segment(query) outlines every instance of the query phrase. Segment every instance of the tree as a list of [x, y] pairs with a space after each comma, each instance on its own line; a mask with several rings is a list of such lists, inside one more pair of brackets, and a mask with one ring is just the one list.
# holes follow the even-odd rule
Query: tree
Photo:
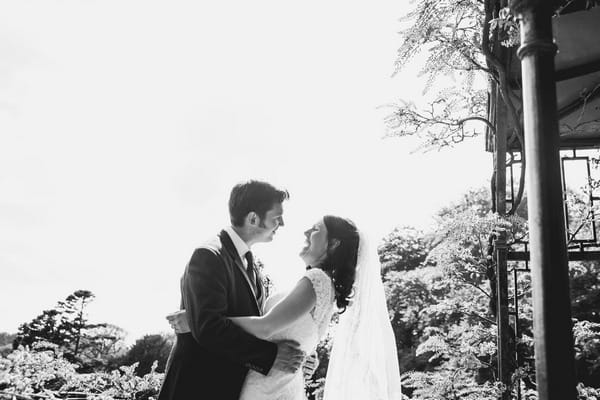
[[491, 196], [490, 191], [485, 187], [470, 189], [465, 193], [456, 201], [448, 205], [443, 207], [437, 212], [435, 216], [438, 220], [442, 220], [464, 212], [469, 212], [474, 215], [481, 217], [487, 216], [492, 208], [492, 205], [490, 200]]
[[[420, 109], [409, 103], [394, 105], [394, 111], [386, 119], [390, 135], [395, 136], [417, 135], [423, 139], [425, 148], [450, 146], [467, 138], [478, 135], [476, 131], [468, 132], [465, 124], [473, 119], [489, 125], [486, 114], [487, 106], [486, 82], [488, 78], [500, 82], [507, 76], [504, 66], [492, 53], [494, 47], [503, 42], [507, 45], [515, 45], [515, 34], [516, 24], [511, 24], [508, 16], [500, 17], [501, 10], [495, 1], [460, 0], [454, 2], [424, 1], [418, 2], [415, 8], [403, 17], [404, 22], [411, 21], [410, 27], [402, 31], [403, 41], [396, 60], [396, 73], [406, 66], [414, 57], [423, 52], [427, 53], [427, 58], [420, 74], [428, 76], [424, 92], [428, 92], [435, 82], [437, 89], [428, 107]], [[490, 27], [495, 28], [490, 34]]]
[[135, 363], [139, 363], [134, 371], [138, 376], [142, 376], [150, 372], [153, 364], [156, 360], [158, 362], [156, 372], [164, 372], [166, 365], [174, 339], [174, 335], [149, 334], [144, 336], [136, 341], [134, 345], [130, 348], [120, 362], [123, 365], [130, 365]]
[[61, 326], [63, 327], [66, 337], [72, 341], [72, 353], [73, 357], [77, 357], [80, 347], [83, 330], [95, 327], [95, 325], [91, 325], [87, 323], [87, 319], [85, 315], [85, 308], [91, 301], [95, 297], [91, 291], [85, 290], [78, 290], [66, 297], [65, 301], [59, 302], [57, 308], [61, 315]]
[[[488, 251], [488, 240], [490, 233], [503, 232], [509, 244], [527, 237], [526, 209], [520, 209], [515, 216], [501, 218], [489, 212], [489, 191], [483, 189], [470, 191], [457, 202], [441, 209], [436, 216], [435, 232], [423, 234], [435, 236], [425, 262], [410, 270], [389, 271], [384, 277], [388, 307], [396, 339], [403, 382], [403, 391], [413, 399], [449, 398], [474, 399], [495, 399], [501, 388], [496, 384], [497, 364], [495, 306], [495, 274]], [[570, 262], [570, 273], [576, 359], [580, 398], [591, 399], [600, 392], [600, 320], [600, 262]], [[520, 356], [513, 366], [513, 383], [520, 384], [524, 398], [535, 399], [536, 382], [533, 347], [534, 341], [531, 275], [521, 271], [509, 287], [509, 304], [518, 296], [519, 304], [519, 337], [510, 344]], [[380, 246], [381, 251], [394, 251], [393, 247]], [[381, 254], [382, 259], [393, 259], [392, 254]], [[418, 247], [415, 256], [421, 256]], [[509, 263], [509, 269], [516, 266]]]
[[[518, 216], [501, 218], [490, 212], [489, 192], [485, 189], [470, 190], [457, 202], [441, 209], [436, 215], [436, 230], [419, 236], [430, 238], [423, 262], [423, 249], [418, 246], [380, 246], [381, 260], [394, 260], [394, 251], [409, 252], [414, 248], [414, 255], [402, 255], [402, 260], [418, 259], [419, 263], [412, 269], [389, 270], [384, 277], [388, 306], [397, 343], [400, 367], [403, 372], [403, 390], [414, 399], [429, 398], [494, 398], [498, 392], [496, 381], [496, 330], [494, 297], [495, 277], [489, 255], [489, 238], [491, 233], [503, 231], [510, 242], [526, 234], [526, 222]], [[393, 232], [397, 235], [407, 232], [407, 239], [395, 238], [400, 243], [411, 243], [414, 230], [404, 229]]]
[[8, 344], [12, 344], [12, 343], [16, 336], [16, 334], [6, 333], [8, 332], [0, 332], [0, 346], [4, 346]]
[[86, 372], [111, 369], [118, 366], [118, 362], [124, 355], [127, 349], [125, 343], [126, 332], [121, 328], [112, 324], [102, 323], [104, 324], [97, 324], [92, 328], [86, 329], [82, 335], [80, 349], [78, 356], [81, 365], [80, 372]]
[[98, 369], [104, 369], [110, 367], [113, 363], [113, 359], [121, 356], [124, 351], [124, 340], [126, 333], [120, 328], [114, 325], [103, 323], [90, 323], [87, 318], [86, 308], [94, 297], [92, 292], [85, 290], [77, 290], [58, 303], [53, 309], [45, 310], [31, 321], [21, 325], [13, 342], [14, 350], [19, 346], [31, 346], [37, 343], [49, 343], [57, 345], [64, 354], [65, 358], [79, 366], [81, 372], [87, 372]]
[[[511, 148], [521, 152], [521, 164], [518, 189], [514, 197], [513, 206], [507, 213], [514, 214], [524, 195], [524, 180], [527, 161], [523, 154], [524, 146], [522, 118], [522, 97], [520, 84], [511, 80], [510, 71], [511, 61], [516, 57], [515, 49], [519, 42], [519, 26], [509, 7], [510, 0], [482, 0], [430, 1], [418, 1], [414, 8], [402, 18], [409, 26], [401, 32], [403, 39], [396, 61], [396, 74], [420, 54], [427, 57], [420, 74], [427, 76], [423, 95], [428, 95], [427, 104], [418, 106], [404, 101], [391, 105], [392, 111], [385, 119], [388, 135], [394, 137], [415, 136], [421, 139], [423, 149], [437, 149], [453, 145], [480, 134], [486, 130], [494, 136], [500, 132], [505, 135]], [[488, 104], [496, 104], [504, 117], [488, 119]], [[564, 0], [567, 5], [573, 1]]]
[[61, 325], [59, 311], [55, 309], [51, 309], [49, 310], [45, 310], [31, 321], [23, 324], [18, 328], [18, 332], [13, 343], [13, 348], [17, 348], [19, 346], [30, 346], [36, 342], [45, 341], [62, 346], [68, 344], [68, 340], [63, 333], [64, 330]]
[[38, 316], [28, 323], [22, 324], [19, 328], [13, 347], [21, 345], [30, 345], [36, 342], [45, 341], [64, 347], [66, 356], [75, 361], [80, 349], [81, 339], [85, 329], [93, 328], [98, 325], [88, 324], [85, 312], [85, 308], [94, 297], [91, 291], [83, 290], [77, 290], [71, 294], [63, 301], [58, 302], [54, 308], [44, 311]]
[[12, 334], [5, 332], [0, 332], [0, 356], [6, 355], [12, 351], [12, 344], [15, 338], [16, 338], [16, 334]]
[[[387, 303], [396, 340], [400, 371], [417, 370], [424, 370], [429, 368], [428, 357], [418, 355], [416, 351], [426, 329], [430, 327], [436, 317], [424, 312], [428, 307], [437, 305], [450, 293], [451, 289], [440, 270], [432, 265], [409, 271], [392, 271], [385, 275], [384, 282], [386, 293]], [[450, 320], [455, 319], [454, 313], [449, 313], [445, 319]], [[437, 325], [442, 324], [438, 318]]]
[[413, 227], [406, 226], [396, 228], [383, 239], [383, 243], [379, 246], [378, 250], [383, 273], [390, 271], [403, 271], [412, 270], [420, 266], [424, 263], [431, 248], [431, 238], [426, 237], [422, 231]]

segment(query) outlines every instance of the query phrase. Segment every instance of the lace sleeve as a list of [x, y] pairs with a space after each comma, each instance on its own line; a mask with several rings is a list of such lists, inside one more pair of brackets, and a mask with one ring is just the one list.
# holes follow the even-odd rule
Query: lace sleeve
[[311, 312], [313, 319], [319, 323], [322, 318], [324, 313], [330, 308], [333, 301], [333, 288], [331, 278], [322, 270], [318, 268], [314, 268], [309, 270], [305, 273], [305, 277], [309, 279], [312, 285], [316, 295], [316, 303], [314, 308]]

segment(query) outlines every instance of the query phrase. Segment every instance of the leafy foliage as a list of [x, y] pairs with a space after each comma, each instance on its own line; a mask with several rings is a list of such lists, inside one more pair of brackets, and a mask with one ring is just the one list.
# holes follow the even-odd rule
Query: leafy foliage
[[600, 324], [600, 263], [596, 262], [578, 262], [576, 263], [570, 263], [570, 284], [573, 318], [580, 320], [584, 320]]
[[379, 246], [378, 251], [382, 265], [382, 272], [386, 273], [389, 271], [403, 271], [412, 270], [420, 266], [424, 263], [431, 248], [431, 238], [426, 237], [423, 232], [412, 227], [400, 227], [395, 229], [383, 239], [383, 243]]
[[[162, 381], [162, 374], [158, 372], [164, 370], [173, 340], [171, 336], [147, 335], [140, 339], [128, 350], [124, 344], [125, 332], [119, 327], [109, 324], [88, 324], [84, 312], [86, 303], [94, 296], [88, 291], [76, 291], [53, 309], [45, 311], [29, 323], [22, 324], [14, 341], [16, 349], [0, 358], [0, 395], [34, 397], [64, 398], [85, 396], [89, 399], [145, 399], [157, 395]], [[5, 334], [4, 339], [11, 337]]]
[[118, 365], [122, 365], [119, 360], [125, 353], [127, 349], [125, 343], [126, 332], [121, 328], [115, 325], [105, 323], [101, 324], [96, 324], [94, 327], [86, 329], [82, 337], [81, 349], [78, 355], [79, 363], [83, 366], [78, 370], [81, 372], [88, 372], [113, 368]]
[[[436, 230], [429, 234], [433, 239], [425, 256], [425, 260], [412, 270], [388, 271], [384, 277], [387, 299], [397, 343], [400, 367], [403, 372], [403, 389], [410, 398], [419, 399], [476, 398], [496, 398], [499, 389], [495, 382], [495, 320], [489, 309], [489, 264], [487, 248], [490, 231], [512, 231], [512, 223], [488, 213], [489, 205], [489, 194], [484, 189], [469, 192], [459, 203], [444, 208], [437, 213]], [[390, 259], [391, 255], [380, 254], [382, 259]], [[394, 250], [383, 246], [379, 249]], [[422, 256], [421, 252], [417, 248], [417, 255]]]
[[332, 337], [329, 333], [324, 340], [320, 342], [317, 348], [317, 353], [319, 361], [319, 365], [312, 376], [306, 383], [306, 393], [309, 400], [322, 399], [326, 375], [329, 362], [329, 357], [332, 346]]
[[[432, 320], [440, 316], [434, 308], [451, 291], [451, 287], [437, 268], [429, 266], [412, 271], [402, 272], [393, 271], [387, 274], [385, 278], [386, 296], [388, 300], [388, 309], [391, 315], [392, 327], [396, 337], [399, 364], [401, 371], [417, 369], [421, 370], [429, 367], [428, 357], [417, 354], [417, 348], [422, 338], [431, 325]], [[443, 316], [444, 320], [455, 319], [455, 315], [451, 312]]]
[[[520, 45], [520, 28], [517, 20], [508, 7], [505, 7], [499, 10], [498, 17], [490, 19], [490, 35], [496, 34], [498, 35], [498, 39], [503, 46], [508, 47], [514, 47]], [[493, 40], [492, 36], [489, 40]]]
[[[412, 399], [496, 399], [501, 391], [514, 388], [505, 388], [496, 382], [497, 370], [495, 299], [495, 271], [488, 252], [490, 234], [502, 234], [510, 244], [527, 236], [527, 222], [520, 216], [501, 218], [489, 212], [489, 193], [485, 190], [474, 190], [469, 192], [457, 203], [438, 211], [435, 231], [429, 234], [435, 237], [425, 260], [413, 269], [389, 270], [384, 277], [388, 306], [396, 339], [404, 393]], [[580, 399], [593, 399], [599, 386], [600, 346], [599, 295], [600, 263], [570, 263], [576, 359], [580, 384], [578, 388]], [[531, 277], [528, 273], [519, 273], [515, 286], [509, 285], [509, 301], [519, 296], [519, 335], [511, 345], [520, 356], [513, 366], [513, 385], [519, 385], [524, 399], [536, 399], [533, 326], [532, 316]], [[380, 254], [382, 260], [394, 259], [391, 254]], [[394, 247], [381, 245], [380, 250], [395, 251]], [[417, 247], [415, 257], [422, 257]]]
[[488, 370], [492, 365], [496, 351], [494, 342], [495, 336], [495, 328], [481, 324], [471, 324], [464, 321], [455, 325], [446, 334], [432, 329], [432, 334], [425, 339], [417, 349], [417, 354], [428, 354], [430, 362], [440, 359], [444, 361], [433, 371], [419, 372], [411, 372], [404, 374], [404, 384], [415, 389], [412, 394], [412, 398], [456, 399], [496, 399], [501, 390], [500, 386], [488, 377], [480, 374], [480, 370]]
[[478, 69], [485, 69], [484, 64], [485, 60], [479, 51], [481, 40], [483, 7], [482, 2], [469, 0], [449, 1], [438, 1], [429, 0], [416, 2], [416, 7], [404, 16], [403, 20], [412, 22], [410, 28], [403, 30], [401, 34], [404, 40], [399, 50], [395, 65], [397, 73], [409, 61], [422, 51], [427, 50], [428, 58], [422, 71], [425, 74], [435, 75], [454, 72], [454, 70], [461, 70], [470, 71]]
[[[428, 107], [418, 108], [412, 103], [402, 102], [390, 105], [394, 111], [385, 118], [388, 136], [419, 136], [423, 142], [422, 148], [427, 149], [449, 146], [481, 133], [471, 121], [478, 121], [490, 125], [486, 118], [487, 104], [487, 90], [485, 82], [493, 71], [489, 68], [484, 47], [488, 46], [489, 37], [484, 38], [487, 22], [484, 4], [490, 1], [462, 0], [458, 1], [418, 1], [413, 9], [404, 16], [402, 20], [411, 25], [400, 33], [403, 39], [395, 64], [396, 74], [419, 55], [427, 55], [419, 75], [427, 77], [423, 92], [427, 94], [435, 85], [436, 91], [433, 95]], [[505, 25], [499, 18], [495, 23], [496, 30], [504, 29]]]
[[45, 342], [38, 342], [30, 349], [21, 346], [6, 357], [0, 358], [0, 394], [12, 396], [17, 395], [29, 398], [42, 396], [50, 398], [77, 397], [83, 396], [91, 400], [128, 399], [147, 399], [157, 395], [161, 384], [163, 375], [156, 372], [156, 364], [152, 367], [149, 373], [142, 377], [137, 376], [134, 372], [137, 365], [125, 366], [111, 372], [97, 372], [85, 374], [76, 373], [77, 365], [69, 362], [56, 344]]
[[593, 322], [584, 320], [578, 321], [574, 324], [573, 330], [575, 341], [575, 358], [577, 366], [578, 377], [581, 382], [587, 385], [599, 386], [600, 379], [600, 324]]

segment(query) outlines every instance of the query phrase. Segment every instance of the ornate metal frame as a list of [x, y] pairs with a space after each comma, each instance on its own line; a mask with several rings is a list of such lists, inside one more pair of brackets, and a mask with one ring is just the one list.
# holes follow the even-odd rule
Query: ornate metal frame
[[[589, 227], [589, 237], [578, 238], [577, 236], [581, 229], [571, 227], [572, 220], [568, 217], [572, 211], [568, 207], [568, 202], [564, 201], [565, 222], [566, 230], [569, 236], [568, 251], [568, 261], [600, 260], [600, 236], [597, 231], [600, 227], [595, 218], [597, 217], [594, 208], [600, 205], [600, 196], [596, 195], [594, 188], [591, 184], [596, 178], [592, 176], [593, 164], [598, 164], [598, 158], [593, 155], [600, 156], [600, 142], [594, 147], [577, 148], [573, 147], [561, 149], [561, 169], [563, 193], [567, 192], [569, 178], [574, 177], [567, 173], [565, 167], [567, 162], [583, 162], [587, 176], [582, 180], [588, 183], [587, 205], [590, 211], [591, 217], [587, 223]], [[519, 325], [521, 309], [519, 302], [520, 297], [518, 283], [520, 273], [530, 273], [529, 262], [529, 244], [527, 240], [518, 240], [506, 248], [506, 257], [497, 257], [496, 267], [499, 271], [503, 268], [509, 277], [507, 284], [506, 306], [508, 310], [509, 322], [509, 332], [503, 332], [499, 326], [499, 335], [511, 335], [510, 341], [515, 344], [523, 337]], [[514, 205], [514, 197], [517, 190], [518, 180], [514, 178], [519, 176], [518, 168], [522, 162], [522, 153], [513, 150], [507, 152], [506, 168], [507, 186], [505, 203]], [[514, 347], [512, 352], [509, 356], [517, 366], [522, 365], [523, 355]], [[518, 400], [522, 398], [521, 385], [515, 385], [515, 395]], [[503, 304], [497, 304], [497, 313], [501, 308]], [[501, 251], [501, 248], [494, 248], [495, 252]], [[500, 353], [499, 360], [504, 356]]]

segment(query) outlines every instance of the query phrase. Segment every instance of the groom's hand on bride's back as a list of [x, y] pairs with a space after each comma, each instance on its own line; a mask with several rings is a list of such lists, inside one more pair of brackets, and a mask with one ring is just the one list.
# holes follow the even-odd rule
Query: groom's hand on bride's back
[[277, 354], [272, 368], [283, 372], [294, 373], [299, 369], [303, 362], [306, 354], [301, 350], [299, 345], [296, 341], [290, 340], [284, 340], [277, 343]]
[[[305, 354], [300, 348], [298, 342], [291, 340], [285, 340], [277, 343], [277, 354], [272, 368], [290, 373], [295, 373], [301, 366], [305, 358]], [[186, 311], [184, 309], [170, 314], [166, 318], [173, 329], [178, 334], [187, 333], [191, 331], [188, 323]]]

